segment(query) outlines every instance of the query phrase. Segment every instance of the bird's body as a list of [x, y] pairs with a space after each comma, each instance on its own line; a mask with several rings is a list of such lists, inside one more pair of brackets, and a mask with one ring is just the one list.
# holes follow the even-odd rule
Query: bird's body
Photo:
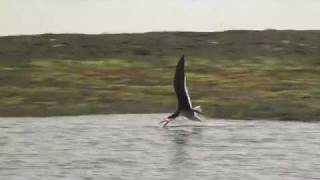
[[170, 122], [179, 116], [183, 116], [191, 120], [197, 121], [201, 121], [197, 114], [201, 113], [201, 111], [200, 107], [198, 107], [192, 108], [191, 98], [190, 97], [186, 84], [186, 80], [184, 68], [184, 64], [185, 60], [183, 55], [176, 66], [176, 70], [174, 78], [174, 87], [175, 93], [177, 97], [177, 108], [176, 112], [167, 117], [166, 119], [160, 122], [160, 123], [164, 123], [163, 126], [164, 127]]

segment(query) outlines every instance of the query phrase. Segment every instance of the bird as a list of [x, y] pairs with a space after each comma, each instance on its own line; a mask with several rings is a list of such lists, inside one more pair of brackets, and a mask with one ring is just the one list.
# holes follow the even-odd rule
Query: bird
[[160, 122], [161, 125], [162, 123], [162, 127], [166, 127], [170, 122], [174, 120], [178, 117], [181, 116], [194, 121], [201, 121], [198, 115], [203, 113], [202, 112], [201, 107], [197, 106], [193, 108], [192, 105], [191, 99], [187, 88], [186, 82], [185, 69], [184, 71], [185, 58], [183, 54], [182, 56], [178, 62], [176, 68], [173, 85], [177, 99], [177, 107], [175, 112], [170, 115]]

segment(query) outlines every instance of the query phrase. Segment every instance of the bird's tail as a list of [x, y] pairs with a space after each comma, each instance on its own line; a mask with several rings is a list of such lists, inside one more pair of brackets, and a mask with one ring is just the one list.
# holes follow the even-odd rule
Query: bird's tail
[[198, 113], [201, 114], [202, 114], [202, 108], [199, 106], [197, 106], [193, 108], [193, 111]]

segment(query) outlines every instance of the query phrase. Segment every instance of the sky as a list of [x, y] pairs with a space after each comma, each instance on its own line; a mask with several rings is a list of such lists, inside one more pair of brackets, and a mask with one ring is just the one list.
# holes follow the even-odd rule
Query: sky
[[11, 35], [53, 33], [84, 33], [88, 34], [111, 33], [128, 33], [158, 31], [204, 31], [208, 32], [241, 29], [252, 30], [275, 29], [316, 30], [320, 30], [320, 0], [0, 0], [0, 36]]

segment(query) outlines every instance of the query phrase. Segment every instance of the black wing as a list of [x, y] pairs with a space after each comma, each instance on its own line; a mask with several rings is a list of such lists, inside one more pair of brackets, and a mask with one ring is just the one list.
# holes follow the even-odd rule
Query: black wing
[[174, 87], [175, 91], [178, 101], [178, 110], [190, 110], [192, 107], [190, 98], [186, 85], [186, 79], [184, 69], [184, 56], [182, 56], [177, 65], [174, 79]]

